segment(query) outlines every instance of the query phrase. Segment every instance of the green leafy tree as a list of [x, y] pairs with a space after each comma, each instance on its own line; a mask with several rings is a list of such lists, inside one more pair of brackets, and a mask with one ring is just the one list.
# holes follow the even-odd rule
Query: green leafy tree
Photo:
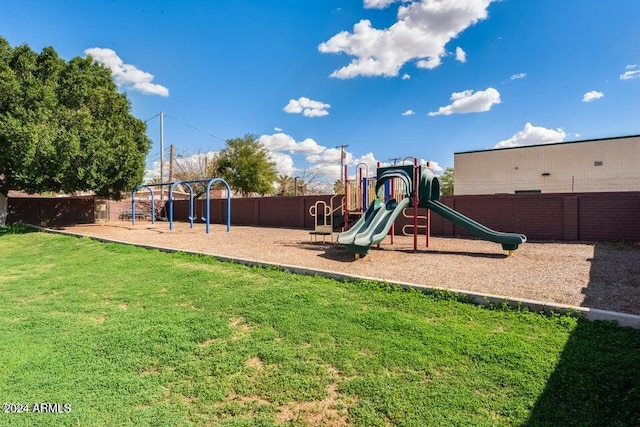
[[145, 157], [151, 146], [144, 123], [131, 115], [129, 102], [126, 95], [118, 92], [109, 70], [89, 57], [85, 58], [76, 57], [67, 62], [59, 57], [51, 46], [37, 53], [24, 44], [13, 48], [0, 36], [0, 225], [5, 225], [8, 190], [21, 190], [30, 193], [51, 191], [55, 192], [94, 191], [97, 195], [119, 199], [123, 191], [128, 191], [143, 180]]
[[441, 191], [443, 195], [454, 195], [454, 169], [451, 167], [447, 167], [443, 175], [439, 177]]
[[257, 136], [247, 133], [244, 137], [227, 140], [225, 148], [219, 152], [217, 160], [213, 166], [213, 176], [219, 176], [225, 179], [231, 188], [246, 197], [252, 193], [265, 194], [272, 193], [277, 176], [275, 165], [270, 159], [267, 151], [257, 140]]

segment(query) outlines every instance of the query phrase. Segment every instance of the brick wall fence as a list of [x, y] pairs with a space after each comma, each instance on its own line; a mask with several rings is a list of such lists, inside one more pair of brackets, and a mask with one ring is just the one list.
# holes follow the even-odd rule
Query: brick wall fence
[[[529, 240], [588, 241], [610, 241], [617, 240], [640, 241], [640, 192], [612, 192], [608, 193], [556, 193], [501, 195], [484, 195], [442, 196], [441, 202], [480, 223], [497, 231], [521, 233], [527, 235]], [[470, 236], [470, 233], [437, 215], [431, 213], [431, 234], [435, 236]], [[401, 218], [396, 224], [396, 229], [400, 229], [404, 224], [412, 224], [412, 220]], [[419, 209], [419, 215], [425, 215], [425, 210]], [[418, 222], [424, 224], [424, 219]]]
[[[612, 192], [608, 193], [556, 193], [540, 194], [443, 196], [441, 201], [448, 206], [488, 227], [499, 231], [523, 233], [531, 240], [547, 241], [551, 240], [566, 241], [598, 241], [617, 240], [640, 241], [640, 192]], [[247, 225], [312, 229], [314, 225], [313, 219], [309, 214], [309, 209], [318, 199], [330, 203], [331, 196], [306, 196], [302, 197], [279, 197], [231, 199], [231, 223], [237, 225]], [[472, 236], [466, 231], [432, 212], [431, 217], [431, 236]], [[211, 216], [213, 224], [225, 222], [226, 200], [211, 200]], [[174, 201], [174, 219], [187, 221], [188, 216], [188, 201]], [[404, 225], [412, 224], [413, 220], [400, 216], [396, 222], [396, 234], [400, 234]], [[198, 201], [195, 208], [197, 217], [204, 216], [204, 201]], [[426, 215], [426, 209], [419, 209], [419, 215]], [[407, 209], [407, 215], [412, 215], [412, 209]], [[424, 228], [419, 228], [419, 233], [424, 235]], [[334, 204], [339, 203], [339, 198], [334, 198]], [[408, 226], [406, 231], [411, 233], [412, 229]], [[423, 218], [418, 225], [426, 223]]]
[[92, 223], [95, 221], [95, 201], [94, 196], [85, 196], [81, 197], [57, 198], [25, 197], [10, 197], [8, 200], [8, 212], [7, 223], [24, 223], [45, 226], [55, 226]]
[[[550, 240], [567, 241], [598, 241], [617, 240], [640, 241], [640, 192], [613, 192], [609, 193], [556, 193], [504, 195], [474, 195], [442, 197], [441, 201], [448, 206], [486, 226], [499, 231], [523, 233], [531, 240], [546, 241]], [[299, 197], [274, 197], [239, 199], [231, 199], [231, 225], [245, 225], [314, 229], [314, 220], [309, 214], [309, 208], [320, 200], [330, 203], [332, 196], [303, 196]], [[44, 225], [65, 225], [75, 223], [92, 223], [95, 217], [95, 203], [93, 197], [75, 198], [10, 198], [8, 223], [21, 222]], [[431, 234], [435, 236], [470, 236], [468, 232], [432, 212], [431, 217]], [[226, 221], [226, 199], [215, 199], [210, 201], [211, 223], [222, 223]], [[121, 212], [130, 209], [130, 201], [109, 202], [109, 220], [122, 219]], [[174, 221], [188, 221], [189, 205], [187, 200], [175, 200], [174, 205]], [[199, 218], [204, 216], [205, 200], [197, 200], [194, 215]], [[400, 217], [396, 223], [396, 234], [401, 233], [404, 225], [412, 223], [412, 219]], [[149, 201], [136, 201], [136, 209], [149, 210]], [[160, 202], [156, 201], [157, 212], [167, 215]], [[419, 215], [425, 215], [427, 210], [419, 209]], [[334, 204], [339, 203], [340, 197], [334, 197]], [[407, 214], [412, 215], [412, 209], [407, 209]], [[424, 235], [424, 227], [418, 232]], [[425, 220], [421, 219], [418, 224], [424, 224]]]
[[[310, 229], [314, 229], [314, 218], [309, 215], [309, 208], [320, 200], [330, 205], [332, 196], [328, 195], [324, 196], [275, 197], [236, 199], [231, 199], [231, 225], [245, 225]], [[211, 223], [226, 223], [226, 199], [212, 199], [210, 203]], [[174, 220], [187, 221], [189, 212], [189, 202], [185, 200], [176, 200], [174, 204]], [[205, 216], [205, 200], [198, 200], [194, 205], [195, 216], [199, 218]], [[334, 208], [340, 204], [340, 197], [334, 197]]]

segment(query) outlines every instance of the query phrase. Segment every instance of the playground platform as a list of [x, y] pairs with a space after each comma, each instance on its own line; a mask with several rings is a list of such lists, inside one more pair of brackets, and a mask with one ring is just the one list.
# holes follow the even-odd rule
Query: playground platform
[[479, 240], [430, 237], [430, 248], [425, 248], [423, 235], [417, 252], [413, 253], [413, 237], [395, 237], [393, 245], [386, 239], [365, 257], [357, 261], [342, 247], [326, 243], [312, 242], [308, 230], [275, 228], [232, 226], [231, 232], [227, 233], [225, 225], [211, 224], [209, 234], [205, 233], [204, 224], [195, 224], [191, 230], [188, 223], [174, 223], [174, 230], [169, 231], [167, 222], [140, 221], [134, 226], [125, 221], [110, 221], [105, 223], [63, 227], [63, 231], [94, 237], [144, 245], [209, 254], [223, 257], [297, 266], [305, 268], [440, 288], [450, 289], [558, 304], [563, 304], [640, 315], [640, 245], [630, 245], [599, 243], [545, 243], [527, 242], [509, 258], [497, 243]]

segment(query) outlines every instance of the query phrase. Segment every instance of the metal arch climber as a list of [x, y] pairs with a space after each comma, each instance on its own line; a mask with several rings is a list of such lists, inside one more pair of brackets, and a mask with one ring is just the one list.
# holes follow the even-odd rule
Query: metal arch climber
[[[231, 198], [231, 193], [230, 188], [227, 182], [221, 178], [208, 178], [204, 179], [190, 180], [174, 182], [169, 182], [158, 184], [146, 184], [135, 187], [132, 191], [132, 224], [135, 224], [135, 193], [141, 188], [146, 188], [150, 190], [151, 194], [151, 202], [154, 207], [154, 194], [150, 187], [164, 186], [169, 185], [169, 215], [169, 229], [173, 231], [173, 190], [176, 185], [185, 185], [189, 188], [190, 196], [189, 217], [191, 229], [193, 226], [193, 190], [190, 184], [207, 182], [206, 193], [206, 212], [205, 221], [206, 233], [209, 234], [210, 214], [210, 190], [212, 185], [219, 182], [223, 184], [227, 191], [226, 216], [226, 231], [230, 232], [230, 220], [231, 210], [230, 206]], [[154, 223], [155, 215], [152, 213], [152, 223]]]
[[[206, 214], [205, 219], [206, 233], [209, 234], [210, 212], [210, 190], [212, 185], [217, 182], [221, 182], [225, 185], [227, 192], [227, 211], [226, 220], [227, 232], [230, 232], [230, 188], [227, 182], [220, 178], [213, 178], [209, 179], [201, 179], [175, 182], [170, 185], [169, 194], [169, 222], [170, 230], [173, 230], [173, 199], [172, 197], [173, 189], [176, 185], [183, 184], [189, 185], [190, 191], [190, 195], [192, 196], [192, 191], [189, 184], [196, 183], [207, 182], [206, 197]], [[193, 197], [190, 198], [190, 219], [191, 227], [193, 222]]]
[[153, 184], [146, 184], [140, 185], [136, 187], [132, 190], [131, 204], [132, 204], [131, 208], [132, 216], [132, 225], [135, 225], [135, 217], [136, 219], [135, 210], [135, 196], [136, 192], [140, 189], [145, 188], [149, 190], [151, 195], [151, 202], [152, 210], [151, 221], [153, 225], [155, 222], [155, 212], [154, 193], [151, 187], [159, 187], [162, 189], [163, 186], [166, 186], [172, 184], [169, 182], [165, 183]]

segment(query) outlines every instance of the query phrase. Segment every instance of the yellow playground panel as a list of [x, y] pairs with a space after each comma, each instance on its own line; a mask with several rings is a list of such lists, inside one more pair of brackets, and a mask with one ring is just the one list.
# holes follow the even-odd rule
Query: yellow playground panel
[[[312, 242], [317, 241], [317, 236], [322, 236], [322, 241], [324, 245], [326, 236], [330, 237], [331, 242], [333, 242], [333, 213], [338, 210], [342, 211], [344, 198], [339, 195], [334, 195], [331, 199], [329, 204], [323, 201], [318, 201], [309, 208], [309, 213], [314, 219], [314, 231], [310, 232]], [[339, 198], [339, 203], [334, 208], [334, 202], [336, 198]]]
[[[363, 212], [367, 210], [371, 202], [376, 199], [376, 178], [369, 178], [360, 182], [353, 180], [348, 181], [347, 186], [347, 209], [350, 213]], [[406, 191], [406, 184], [401, 180], [395, 178], [391, 180], [389, 192], [391, 198], [400, 201], [405, 197]]]

